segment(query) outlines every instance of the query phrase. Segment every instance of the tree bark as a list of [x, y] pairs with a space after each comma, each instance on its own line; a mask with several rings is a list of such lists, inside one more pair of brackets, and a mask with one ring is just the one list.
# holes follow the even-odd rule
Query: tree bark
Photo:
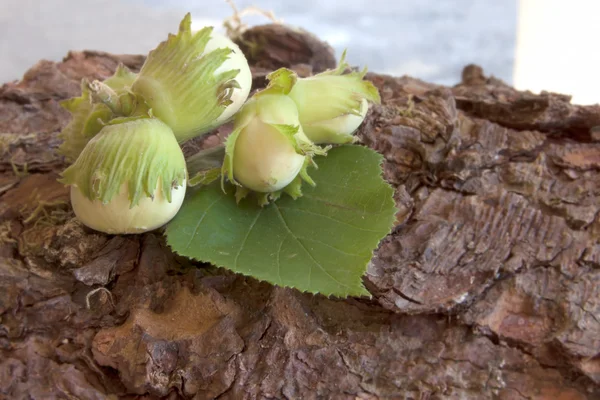
[[[95, 52], [72, 52], [60, 64], [41, 60], [20, 81], [3, 85], [0, 95], [0, 399], [266, 399], [599, 399], [600, 391], [600, 136], [593, 127], [600, 125], [600, 106], [573, 106], [566, 95], [520, 93], [474, 66], [465, 67], [461, 83], [451, 89], [413, 79], [368, 74], [382, 94], [382, 105], [372, 107], [358, 134], [362, 143], [384, 154], [384, 176], [394, 187], [398, 210], [396, 227], [376, 251], [364, 279], [373, 299], [328, 299], [270, 285], [178, 257], [169, 250], [159, 232], [130, 236], [105, 236], [84, 227], [72, 216], [67, 189], [55, 180], [66, 163], [54, 152], [59, 143], [57, 134], [70, 118], [58, 102], [79, 94], [81, 78], [102, 79], [109, 77], [120, 61], [137, 71], [145, 59], [140, 56], [119, 56]], [[247, 33], [247, 38], [267, 36], [268, 51], [252, 55], [256, 87], [260, 87], [269, 68], [288, 66], [304, 74], [331, 67], [332, 49], [297, 31], [283, 36], [280, 27], [264, 27]], [[225, 126], [209, 138], [189, 144], [186, 151], [216, 144], [228, 132]]]

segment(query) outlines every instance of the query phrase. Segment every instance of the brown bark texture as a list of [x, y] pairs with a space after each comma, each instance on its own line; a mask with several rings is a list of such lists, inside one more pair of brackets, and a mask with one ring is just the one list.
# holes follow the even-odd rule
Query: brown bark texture
[[[175, 256], [165, 244], [160, 232], [129, 236], [107, 236], [82, 227], [69, 208], [68, 190], [55, 180], [65, 161], [55, 154], [58, 132], [70, 118], [58, 102], [80, 93], [80, 78], [101, 79], [110, 76], [120, 62], [137, 71], [145, 59], [141, 56], [119, 56], [96, 52], [72, 52], [60, 63], [41, 61], [26, 72], [22, 80], [0, 87], [0, 399], [563, 399], [600, 399], [600, 137], [600, 106], [573, 106], [568, 96], [519, 92], [472, 65], [465, 68], [460, 85], [445, 88], [408, 77], [367, 75], [382, 93], [382, 105], [372, 107], [358, 135], [362, 143], [385, 155], [384, 178], [393, 185], [398, 210], [396, 226], [376, 251], [364, 279], [372, 299], [328, 299], [274, 286]], [[331, 48], [305, 33], [271, 25], [247, 31], [256, 88], [264, 84], [265, 73], [280, 66], [290, 67], [305, 75], [335, 66]], [[215, 144], [227, 128], [185, 150]]]

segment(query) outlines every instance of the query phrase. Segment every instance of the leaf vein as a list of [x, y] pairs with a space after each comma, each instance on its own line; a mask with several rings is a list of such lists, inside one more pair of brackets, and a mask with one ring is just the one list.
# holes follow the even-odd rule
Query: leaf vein
[[283, 245], [289, 234], [288, 233], [281, 241], [278, 250], [276, 258], [277, 266], [277, 271], [279, 283], [280, 286], [283, 286], [283, 284], [281, 276], [281, 271], [280, 256]]
[[375, 212], [370, 212], [365, 209], [362, 210], [357, 208], [353, 208], [353, 207], [340, 204], [334, 203], [330, 201], [317, 197], [306, 194], [303, 194], [303, 197], [317, 201], [322, 203], [328, 206], [334, 207], [350, 211], [357, 212], [361, 212], [364, 214], [368, 215], [379, 216], [379, 213]]
[[[329, 182], [328, 181], [327, 186], [344, 190], [348, 190], [349, 189], [348, 185], [340, 185], [333, 183]], [[365, 192], [371, 194], [372, 194], [372, 190], [370, 189], [363, 188], [352, 185], [351, 190], [354, 191], [358, 191]]]
[[385, 234], [386, 232], [379, 230], [373, 230], [362, 228], [342, 220], [337, 219], [327, 215], [311, 211], [305, 209], [288, 207], [280, 207], [278, 208], [285, 210], [299, 211], [328, 219], [351, 227], [361, 231], [374, 233], [381, 234]]
[[238, 265], [237, 265], [239, 257], [244, 248], [250, 234], [255, 225], [259, 218], [262, 213], [263, 210], [262, 207], [251, 224], [242, 242], [234, 260], [234, 267], [237, 271], [238, 267]]
[[[291, 235], [302, 248], [313, 262], [316, 265], [328, 276], [334, 281], [340, 285], [348, 289], [352, 290], [351, 287], [341, 282], [329, 273], [314, 257], [303, 244], [298, 237], [296, 237], [289, 227], [277, 205], [274, 202], [273, 206], [288, 233]], [[310, 273], [312, 269], [309, 269], [309, 288], [310, 286], [310, 277], [311, 277]]]
[[186, 252], [189, 248], [195, 237], [198, 231], [198, 230], [204, 219], [208, 214], [208, 212], [220, 199], [221, 198], [216, 198], [204, 211], [201, 217], [195, 227], [194, 230], [193, 234], [191, 235], [189, 240], [185, 248]]
[[353, 253], [350, 253], [323, 242], [315, 239], [313, 239], [302, 237], [297, 237], [297, 239], [302, 240], [304, 240], [312, 242], [317, 243], [330, 248], [337, 251], [338, 252], [346, 255], [358, 257], [362, 257], [362, 255]]

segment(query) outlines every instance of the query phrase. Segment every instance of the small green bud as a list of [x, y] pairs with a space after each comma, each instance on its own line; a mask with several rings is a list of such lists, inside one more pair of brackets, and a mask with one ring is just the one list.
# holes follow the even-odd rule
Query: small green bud
[[[312, 183], [305, 170], [311, 163], [313, 154], [324, 154], [324, 150], [317, 147], [305, 136], [299, 123], [298, 111], [293, 101], [288, 97], [282, 94], [263, 92], [249, 100], [236, 117], [234, 128], [226, 143], [226, 152], [222, 175], [241, 187], [238, 191], [238, 200], [250, 190], [255, 192], [272, 194], [270, 198], [277, 198], [281, 190], [294, 189], [290, 194], [294, 196], [300, 195], [299, 189], [300, 177]], [[267, 201], [265, 196], [263, 202]]]
[[[84, 79], [81, 84], [82, 96], [66, 100], [61, 103], [62, 107], [71, 113], [71, 120], [64, 128], [59, 135], [63, 142], [58, 149], [59, 154], [63, 155], [70, 161], [75, 161], [89, 140], [97, 134], [115, 115], [111, 109], [105, 104], [93, 101], [93, 95], [90, 89], [90, 84]], [[135, 74], [122, 65], [119, 65], [114, 75], [103, 82], [104, 84], [118, 95], [124, 95], [133, 82], [136, 76]]]
[[348, 143], [354, 141], [353, 134], [363, 121], [368, 110], [368, 102], [380, 103], [380, 98], [377, 88], [370, 82], [363, 79], [366, 73], [366, 69], [360, 72], [344, 73], [348, 65], [345, 61], [345, 52], [337, 69], [324, 72], [308, 78], [290, 78], [291, 71], [285, 73], [280, 70], [276, 71], [269, 76], [270, 82], [269, 87], [279, 87], [292, 86], [287, 94], [295, 103], [298, 109], [300, 122], [306, 136], [316, 144], [330, 143], [335, 144]]
[[252, 83], [252, 76], [247, 60], [237, 45], [227, 38], [214, 32], [210, 26], [193, 33], [191, 29], [191, 16], [189, 12], [182, 21], [177, 35], [171, 35], [154, 50], [149, 55], [132, 87], [132, 92], [152, 110], [152, 114], [171, 127], [178, 141], [182, 142], [207, 132], [224, 123], [238, 111], [247, 99]]
[[112, 234], [140, 233], [160, 227], [173, 218], [181, 206], [185, 195], [187, 175], [185, 159], [172, 131], [169, 127], [157, 119], [149, 118], [137, 118], [109, 124], [102, 129], [85, 147], [75, 163], [63, 172], [61, 182], [71, 186], [71, 201], [75, 214], [82, 223], [93, 229]]

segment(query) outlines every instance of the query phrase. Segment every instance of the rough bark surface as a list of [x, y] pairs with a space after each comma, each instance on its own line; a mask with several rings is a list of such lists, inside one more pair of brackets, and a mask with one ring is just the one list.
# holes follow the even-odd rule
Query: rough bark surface
[[[26, 73], [22, 81], [2, 86], [0, 95], [0, 399], [264, 399], [599, 399], [600, 391], [600, 138], [593, 127], [600, 124], [600, 108], [570, 105], [568, 97], [549, 93], [538, 95], [518, 92], [494, 78], [486, 78], [476, 65], [465, 68], [462, 83], [450, 89], [412, 79], [369, 74], [382, 93], [383, 105], [373, 107], [359, 133], [360, 141], [385, 155], [385, 178], [396, 188], [397, 227], [381, 244], [364, 279], [374, 298], [334, 300], [278, 288], [204, 265], [197, 265], [170, 253], [159, 233], [122, 237], [105, 236], [84, 228], [70, 212], [67, 190], [55, 180], [64, 163], [56, 154], [57, 134], [68, 118], [58, 101], [78, 94], [80, 78], [107, 78], [121, 61], [138, 70], [144, 57], [74, 51], [59, 63], [42, 61]], [[261, 68], [310, 66], [315, 71], [328, 67], [329, 47], [303, 41], [297, 32], [272, 37], [263, 27], [256, 35], [267, 36], [270, 51], [250, 57], [256, 67], [256, 85], [265, 81]], [[217, 143], [227, 128], [188, 149]], [[291, 57], [302, 47], [311, 51], [303, 60]]]
[[235, 40], [242, 50], [251, 64], [257, 67], [273, 70], [284, 67], [307, 69], [313, 73], [317, 73], [337, 67], [333, 48], [310, 33], [299, 28], [292, 29], [284, 25], [276, 24], [267, 24], [252, 28], [244, 32]]

